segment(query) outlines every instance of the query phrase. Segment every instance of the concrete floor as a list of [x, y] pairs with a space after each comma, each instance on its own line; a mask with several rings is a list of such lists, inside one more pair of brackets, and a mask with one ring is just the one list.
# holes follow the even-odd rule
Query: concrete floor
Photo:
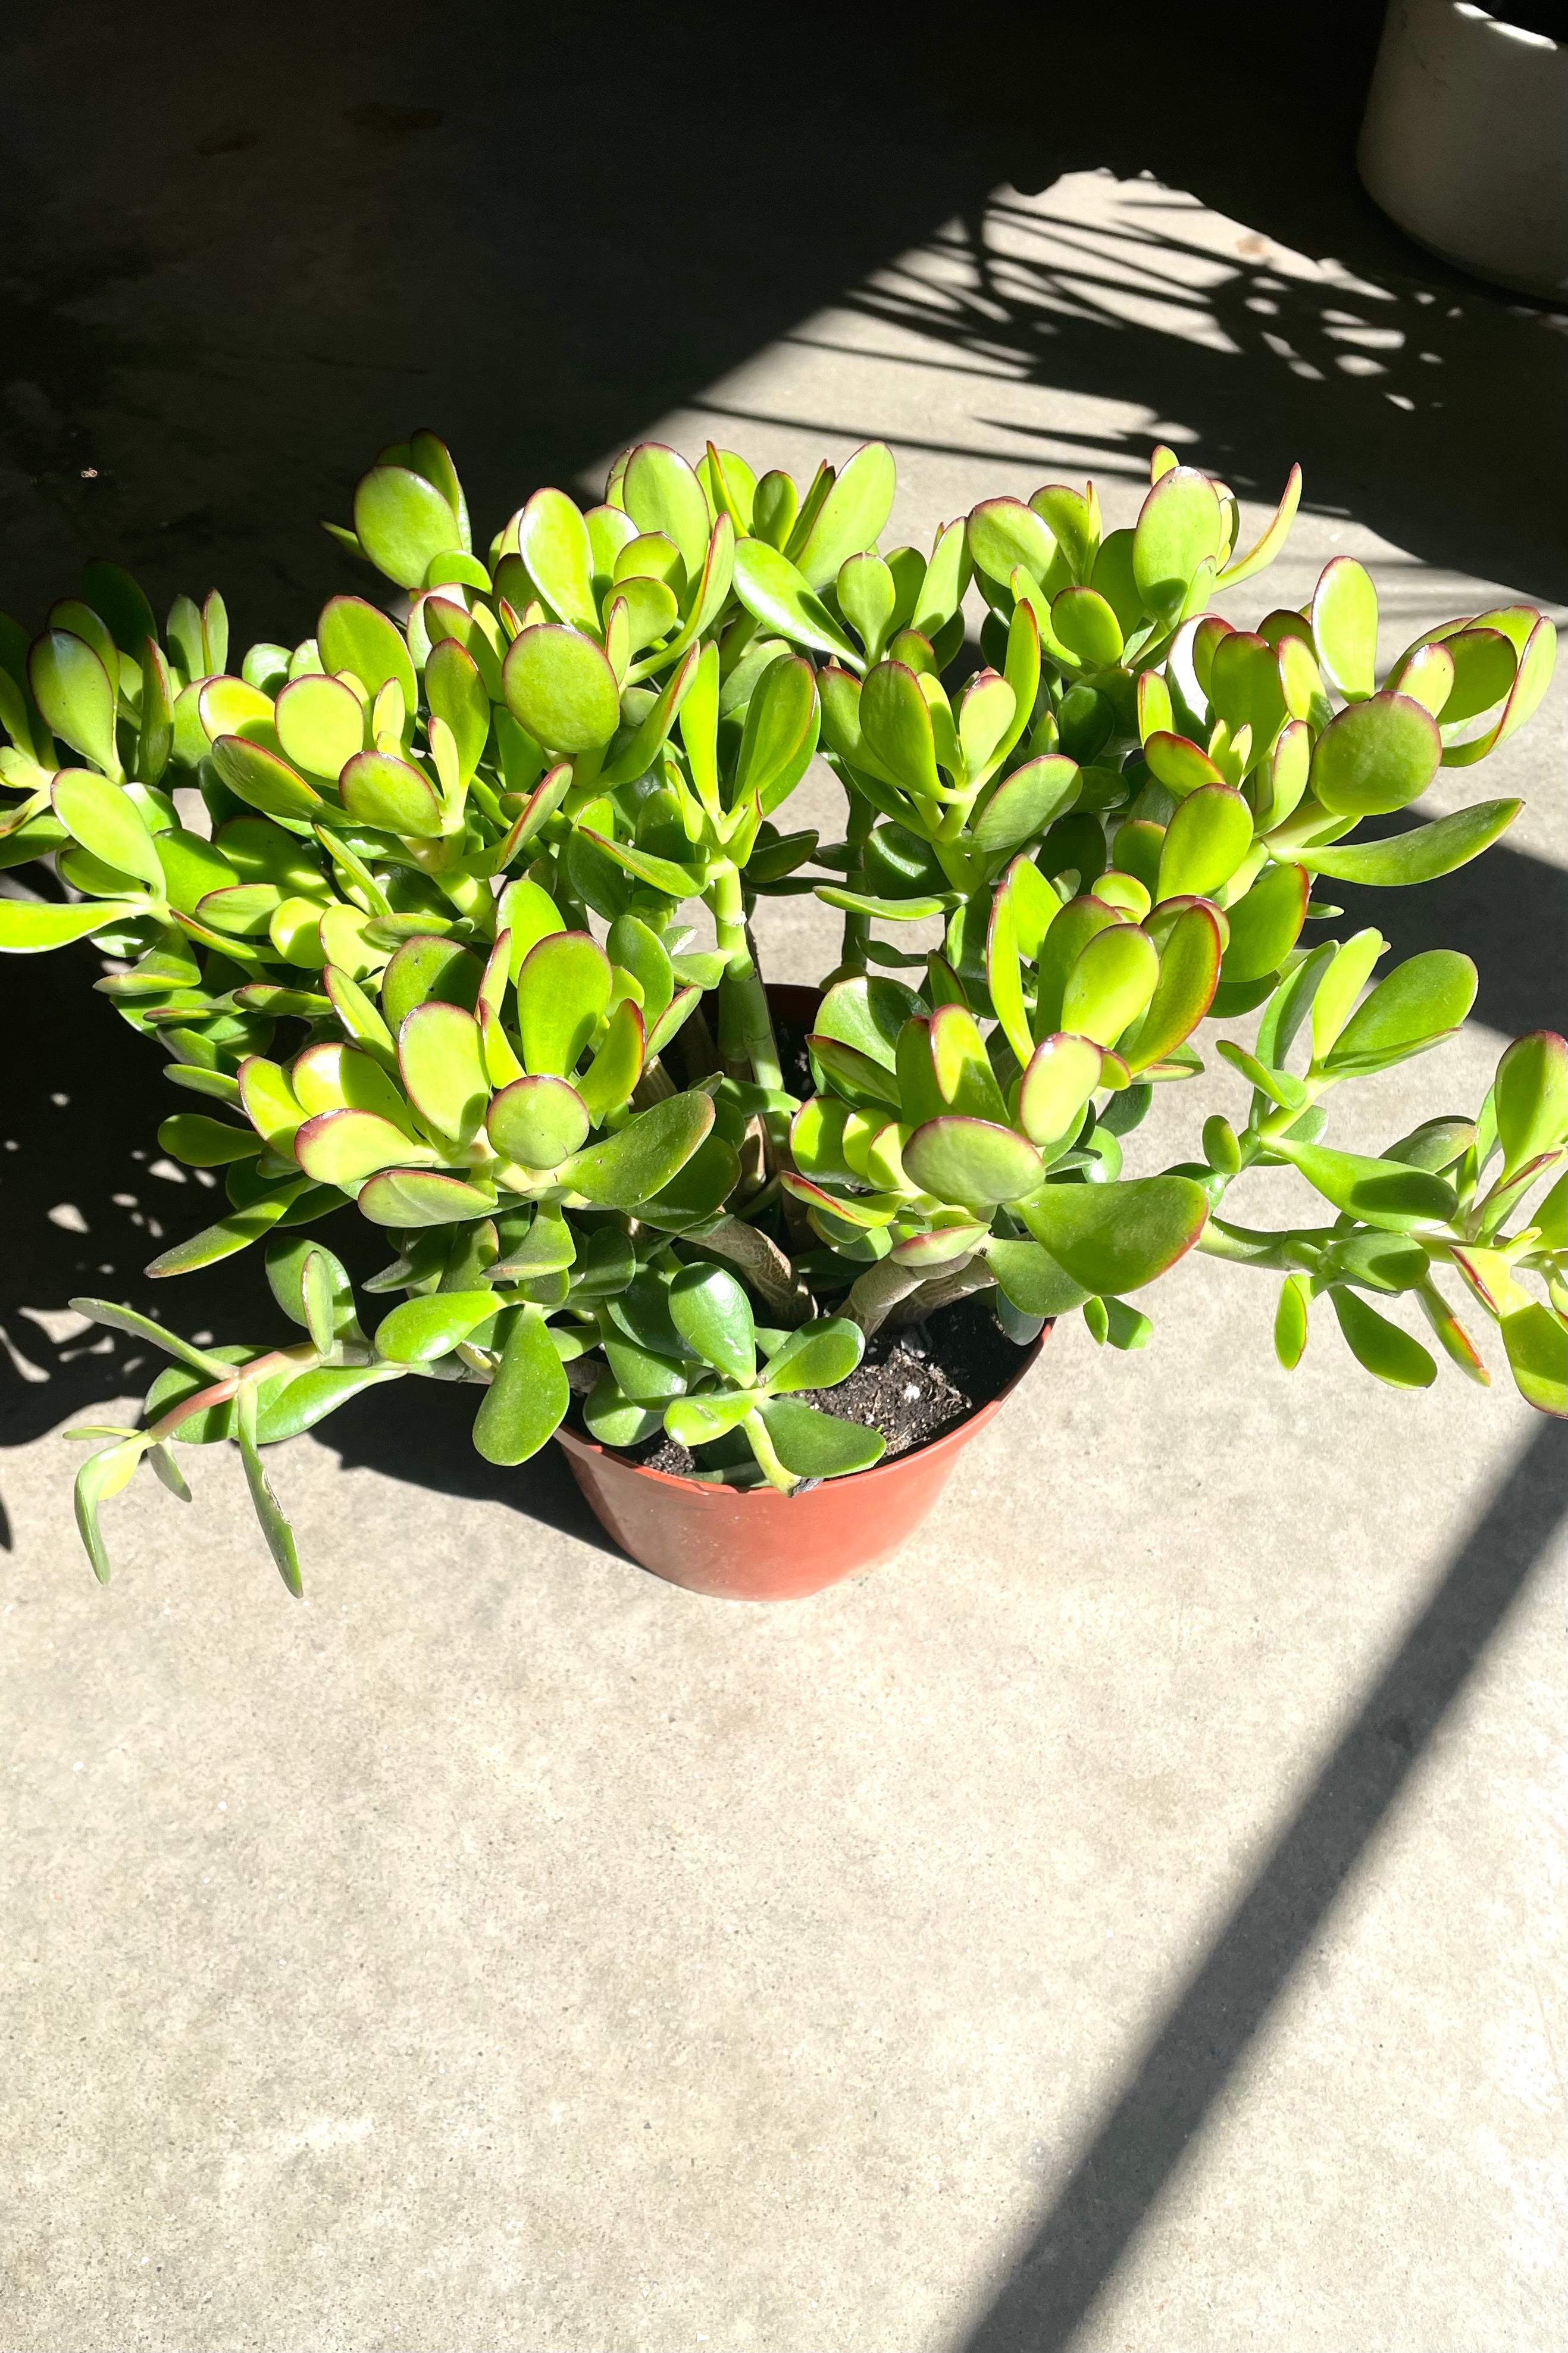
[[[666, 1588], [606, 1549], [553, 1454], [513, 1474], [489, 1472], [466, 1447], [466, 1404], [440, 1393], [353, 1411], [274, 1458], [305, 1556], [308, 1601], [288, 1603], [248, 1520], [237, 1464], [198, 1457], [191, 1510], [141, 1484], [110, 1509], [118, 1574], [94, 1588], [69, 1525], [76, 1453], [57, 1433], [124, 1387], [117, 1342], [83, 1340], [63, 1301], [100, 1266], [129, 1281], [153, 1223], [175, 1231], [201, 1208], [107, 1133], [153, 1123], [148, 1064], [86, 986], [86, 960], [13, 965], [0, 1720], [5, 1724], [0, 2341], [18, 2353], [1545, 2353], [1563, 2322], [1563, 1448], [1504, 1385], [1377, 1388], [1325, 1334], [1289, 1380], [1272, 1359], [1268, 1284], [1207, 1261], [1184, 1263], [1152, 1299], [1156, 1332], [1143, 1356], [1122, 1358], [1066, 1325], [896, 1565], [791, 1609], [721, 1606]], [[1240, 609], [1302, 595], [1333, 553], [1363, 554], [1387, 584], [1389, 650], [1432, 616], [1561, 590], [1552, 449], [1520, 430], [1482, 449], [1475, 437], [1506, 379], [1516, 416], [1561, 383], [1557, 324], [1430, 265], [1331, 188], [1339, 259], [1290, 226], [1295, 198], [1262, 171], [1250, 214], [1172, 171], [1067, 172], [1037, 196], [931, 215], [798, 302], [750, 343], [671, 357], [659, 346], [639, 413], [606, 395], [574, 417], [559, 385], [529, 393], [567, 476], [656, 426], [694, 448], [710, 429], [769, 462], [844, 448], [873, 431], [894, 442], [910, 536], [987, 492], [1092, 466], [1119, 521], [1152, 438], [1186, 440], [1261, 501], [1300, 449], [1322, 460], [1287, 561]], [[120, 373], [113, 340], [58, 447], [110, 480], [112, 543], [153, 568], [160, 591], [207, 566], [280, 632], [305, 619], [328, 570], [289, 573], [317, 473], [351, 480], [355, 456], [405, 427], [407, 388], [373, 380], [315, 409], [300, 495], [174, 523], [166, 581], [158, 501], [182, 465], [225, 454], [221, 416], [180, 441], [180, 425], [221, 377], [237, 403], [302, 397], [292, 361], [270, 375], [258, 315], [238, 298], [188, 375], [166, 384]], [[1372, 910], [1402, 951], [1442, 938], [1486, 959], [1483, 1019], [1440, 1059], [1358, 1089], [1345, 1141], [1384, 1142], [1429, 1112], [1479, 1099], [1502, 1032], [1562, 1018], [1563, 700], [1488, 765], [1482, 788], [1531, 802], [1510, 842], [1423, 904]], [[133, 189], [122, 228], [138, 266], [102, 280], [78, 323], [89, 343], [116, 306], [152, 340], [198, 285], [222, 294], [214, 254], [187, 256], [167, 231], [168, 181]], [[93, 527], [16, 432], [10, 492], [12, 592], [30, 614]], [[80, 257], [110, 236], [69, 183], [36, 185], [38, 287], [81, 283]], [[769, 936], [780, 977], [810, 977], [831, 932], [809, 902], [779, 902]], [[254, 1288], [233, 1271], [191, 1287], [187, 1314], [242, 1333]], [[1177, 1090], [1150, 1123], [1144, 1162], [1191, 1150]], [[316, 262], [356, 330], [353, 235]], [[250, 117], [213, 100], [184, 142], [242, 137]], [[386, 184], [366, 180], [356, 250], [373, 255]], [[47, 89], [58, 58], [19, 53], [22, 89]], [[417, 98], [419, 76], [365, 78], [373, 98]], [[537, 479], [526, 455], [497, 508]]]

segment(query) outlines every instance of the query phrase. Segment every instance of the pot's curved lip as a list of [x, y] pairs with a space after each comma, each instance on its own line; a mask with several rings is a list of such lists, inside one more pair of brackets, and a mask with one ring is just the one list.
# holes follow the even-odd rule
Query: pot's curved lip
[[[988, 1423], [1035, 1365], [1053, 1328], [1055, 1318], [1047, 1320], [1041, 1333], [1020, 1354], [1020, 1363], [995, 1397], [954, 1427], [889, 1460], [830, 1481], [820, 1481], [808, 1494], [891, 1476], [906, 1466], [945, 1449], [954, 1450]], [[553, 1435], [563, 1447], [587, 1456], [596, 1456], [638, 1478], [671, 1486], [685, 1494], [715, 1503], [724, 1500], [742, 1503], [770, 1499], [781, 1504], [796, 1500], [769, 1486], [742, 1490], [713, 1482], [692, 1480], [628, 1461], [624, 1455], [562, 1424]]]

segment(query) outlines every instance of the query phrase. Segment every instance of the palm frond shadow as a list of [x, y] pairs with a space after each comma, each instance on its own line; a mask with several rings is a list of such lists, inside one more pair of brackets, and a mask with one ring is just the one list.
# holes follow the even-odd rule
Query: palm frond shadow
[[1000, 438], [994, 454], [1024, 460], [1037, 448], [1045, 471], [1080, 462], [1142, 480], [1155, 434], [1192, 443], [1198, 461], [1226, 477], [1239, 492], [1272, 501], [1290, 458], [1302, 461], [1310, 505], [1354, 516], [1414, 556], [1551, 601], [1568, 596], [1568, 567], [1558, 521], [1565, 501], [1560, 416], [1564, 377], [1562, 319], [1466, 280], [1386, 233], [1370, 236], [1377, 258], [1311, 271], [1255, 230], [1182, 232], [1184, 211], [1198, 224], [1198, 201], [1142, 182], [1122, 186], [1100, 222], [1071, 221], [1006, 194], [956, 218], [934, 237], [847, 295], [839, 308], [899, 332], [901, 364], [909, 334], [952, 355], [945, 364], [915, 353], [913, 364], [951, 367], [973, 380], [1040, 385], [1057, 395], [1126, 400], [1154, 421], [1121, 435], [1063, 422], [1036, 430], [976, 401], [973, 423]]

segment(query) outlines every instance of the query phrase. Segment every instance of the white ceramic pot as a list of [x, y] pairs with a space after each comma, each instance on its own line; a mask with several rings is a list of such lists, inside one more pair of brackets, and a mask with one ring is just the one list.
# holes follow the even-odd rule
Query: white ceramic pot
[[1506, 21], [1506, 0], [1496, 16], [1470, 0], [1390, 0], [1357, 153], [1361, 178], [1374, 199], [1405, 232], [1448, 260], [1488, 280], [1557, 302], [1568, 302], [1568, 42]]

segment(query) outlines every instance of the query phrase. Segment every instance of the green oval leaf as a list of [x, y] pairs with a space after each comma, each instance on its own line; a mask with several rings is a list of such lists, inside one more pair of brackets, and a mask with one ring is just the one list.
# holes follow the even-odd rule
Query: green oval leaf
[[705, 1222], [725, 1203], [740, 1179], [740, 1162], [733, 1146], [715, 1130], [708, 1134], [672, 1178], [643, 1201], [637, 1214], [643, 1221], [668, 1232], [681, 1232]]
[[968, 549], [975, 568], [1001, 586], [1010, 582], [1014, 569], [1021, 565], [1037, 584], [1044, 584], [1057, 549], [1051, 530], [1033, 508], [1014, 498], [1003, 497], [979, 502], [970, 512], [965, 526]]
[[537, 742], [552, 751], [569, 754], [596, 749], [609, 743], [620, 723], [620, 702], [615, 673], [603, 651], [591, 639], [562, 626], [548, 624], [524, 629], [512, 644], [503, 666], [503, 687], [510, 712]]
[[769, 808], [771, 789], [799, 766], [803, 752], [815, 744], [818, 719], [816, 675], [810, 662], [800, 657], [782, 656], [769, 665], [757, 681], [748, 704], [741, 745], [736, 760], [733, 799], [754, 798]]
[[1023, 1314], [1054, 1319], [1082, 1304], [1090, 1294], [1039, 1243], [1030, 1240], [994, 1239], [986, 1245], [985, 1260], [1006, 1300]]
[[500, 1465], [513, 1465], [530, 1458], [546, 1443], [564, 1417], [571, 1398], [565, 1371], [540, 1311], [527, 1307], [518, 1311], [505, 1341], [500, 1362], [476, 1415], [473, 1444], [487, 1461]]
[[783, 1187], [815, 1212], [821, 1212], [845, 1229], [868, 1232], [888, 1226], [902, 1206], [900, 1196], [890, 1193], [837, 1193], [795, 1171], [785, 1170], [782, 1176]]
[[531, 950], [516, 977], [519, 1037], [523, 1063], [531, 1074], [570, 1075], [608, 1008], [612, 986], [611, 965], [604, 951], [587, 932], [564, 932], [548, 934]]
[[1473, 1006], [1478, 986], [1477, 968], [1468, 957], [1452, 951], [1432, 950], [1408, 959], [1388, 974], [1351, 1017], [1328, 1054], [1327, 1069], [1347, 1075], [1377, 1070], [1432, 1045], [1458, 1028]]
[[450, 1003], [430, 1000], [415, 1007], [403, 1020], [397, 1035], [398, 1061], [406, 1094], [421, 1116], [442, 1134], [465, 1145], [472, 1140], [486, 1114], [490, 1092], [479, 1025], [471, 1012]]
[[1018, 1199], [1039, 1186], [1044, 1173], [1039, 1155], [1030, 1143], [1011, 1130], [974, 1117], [949, 1114], [927, 1122], [913, 1132], [901, 1155], [906, 1171], [916, 1184], [937, 1198], [967, 1207], [986, 1208]]
[[1179, 805], [1167, 825], [1161, 854], [1156, 898], [1161, 902], [1182, 896], [1212, 897], [1239, 868], [1252, 845], [1253, 831], [1252, 813], [1242, 793], [1226, 785], [1205, 785], [1190, 793]]
[[1455, 633], [1442, 641], [1455, 669], [1452, 687], [1437, 716], [1443, 726], [1462, 725], [1505, 700], [1513, 685], [1519, 660], [1510, 640], [1497, 628], [1477, 627]]
[[816, 514], [796, 560], [800, 573], [812, 589], [820, 589], [835, 579], [847, 559], [873, 548], [890, 515], [896, 490], [896, 470], [891, 451], [881, 442], [872, 442], [857, 450], [839, 472]]
[[279, 1388], [264, 1381], [258, 1392], [256, 1439], [258, 1445], [269, 1445], [292, 1438], [313, 1427], [364, 1388], [384, 1384], [398, 1376], [388, 1367], [375, 1365], [356, 1366], [320, 1366], [295, 1377]]
[[1097, 590], [1087, 586], [1069, 586], [1058, 594], [1050, 607], [1052, 628], [1059, 642], [1092, 667], [1108, 667], [1120, 662], [1123, 648], [1123, 635], [1113, 608]]
[[361, 751], [353, 754], [343, 769], [339, 786], [343, 807], [359, 823], [411, 839], [436, 839], [442, 833], [442, 809], [435, 788], [419, 771], [402, 760], [379, 751]]
[[712, 1125], [715, 1106], [707, 1093], [689, 1092], [667, 1099], [635, 1117], [615, 1135], [574, 1155], [558, 1170], [558, 1181], [600, 1207], [633, 1210], [663, 1189], [691, 1157]]
[[212, 762], [221, 780], [240, 799], [267, 815], [282, 818], [310, 819], [324, 812], [327, 807], [321, 796], [275, 752], [236, 734], [223, 734], [212, 745]]
[[421, 475], [399, 465], [374, 467], [357, 484], [353, 501], [353, 528], [362, 548], [377, 568], [406, 590], [423, 587], [432, 558], [461, 547], [462, 540], [457, 515], [441, 491]]
[[1224, 956], [1221, 975], [1226, 983], [1257, 981], [1277, 972], [1296, 943], [1303, 924], [1310, 895], [1309, 875], [1300, 864], [1270, 865], [1240, 899], [1226, 909], [1231, 936]]
[[583, 1146], [589, 1132], [589, 1113], [578, 1091], [559, 1076], [540, 1075], [519, 1078], [499, 1091], [490, 1101], [485, 1123], [492, 1144], [509, 1160], [530, 1169], [554, 1169]]
[[744, 1388], [751, 1385], [755, 1376], [755, 1330], [751, 1307], [741, 1284], [723, 1269], [704, 1263], [685, 1267], [669, 1285], [668, 1308], [677, 1330], [697, 1356]]
[[343, 595], [328, 600], [318, 623], [317, 644], [323, 670], [328, 673], [346, 672], [357, 678], [374, 701], [385, 684], [395, 680], [402, 691], [405, 712], [411, 714], [418, 708], [418, 689], [414, 665], [404, 637], [388, 617], [362, 598]]
[[[1208, 693], [1212, 710], [1225, 721], [1233, 740], [1244, 724], [1251, 729], [1254, 761], [1266, 754], [1288, 716], [1277, 653], [1260, 635], [1234, 629], [1219, 640], [1213, 654]], [[1289, 641], [1300, 649], [1299, 639]]]
[[1318, 740], [1311, 760], [1310, 786], [1321, 807], [1337, 815], [1358, 817], [1392, 812], [1406, 806], [1426, 789], [1436, 774], [1443, 750], [1438, 729], [1430, 713], [1410, 697], [1384, 692], [1351, 706], [1331, 721]]
[[433, 999], [454, 1004], [472, 1012], [477, 1003], [484, 968], [476, 955], [467, 948], [434, 934], [419, 934], [409, 937], [395, 950], [381, 978], [380, 1014], [395, 1037], [405, 1018], [416, 1006]]
[[628, 1101], [640, 1077], [647, 1057], [645, 1014], [628, 999], [622, 999], [612, 1008], [605, 1033], [587, 1068], [576, 1082], [576, 1091], [590, 1117], [596, 1124]]
[[679, 1443], [694, 1448], [716, 1441], [742, 1425], [756, 1408], [757, 1399], [751, 1392], [716, 1391], [696, 1397], [673, 1398], [665, 1409], [664, 1421], [667, 1433]]
[[51, 629], [36, 640], [27, 658], [27, 678], [37, 706], [49, 730], [115, 779], [122, 775], [116, 744], [116, 699], [114, 687], [98, 653], [80, 638], [66, 630]]
[[900, 785], [929, 798], [941, 792], [931, 711], [913, 670], [901, 661], [886, 660], [868, 672], [859, 700], [859, 721], [864, 738], [878, 761]]
[[816, 1034], [806, 1039], [816, 1071], [855, 1107], [900, 1110], [900, 1097], [896, 1077], [883, 1063], [838, 1039]]
[[663, 533], [679, 552], [689, 581], [696, 581], [704, 568], [711, 523], [708, 502], [697, 475], [683, 456], [665, 445], [647, 441], [631, 450], [621, 483], [621, 500], [640, 533]]
[[1062, 996], [1061, 1029], [1086, 1038], [1101, 1047], [1110, 1047], [1148, 1007], [1160, 975], [1161, 958], [1151, 937], [1133, 923], [1108, 925], [1088, 942], [1071, 969]]
[[1059, 754], [1046, 754], [1004, 777], [984, 799], [970, 828], [975, 845], [993, 852], [1014, 849], [1042, 835], [1052, 820], [1067, 813], [1077, 800], [1082, 777], [1077, 764]]
[[618, 1387], [612, 1374], [606, 1371], [600, 1378], [583, 1406], [584, 1419], [591, 1436], [603, 1446], [625, 1450], [639, 1443], [661, 1426], [661, 1412], [631, 1401]]
[[0, 953], [40, 953], [55, 949], [145, 912], [139, 902], [114, 900], [67, 905], [0, 899]]
[[1203, 564], [1218, 558], [1223, 533], [1223, 515], [1214, 483], [1199, 470], [1178, 466], [1167, 471], [1144, 500], [1132, 537], [1132, 574], [1145, 610], [1170, 625], [1179, 619]]
[[186, 1166], [213, 1167], [256, 1156], [261, 1149], [261, 1140], [252, 1129], [238, 1129], [228, 1124], [196, 1113], [179, 1113], [167, 1117], [158, 1125], [158, 1141], [165, 1151]]
[[50, 796], [57, 817], [81, 846], [109, 867], [141, 881], [159, 897], [163, 893], [164, 877], [154, 838], [139, 807], [121, 786], [90, 771], [65, 770], [56, 776]]
[[861, 638], [869, 659], [874, 660], [880, 653], [898, 606], [898, 590], [892, 571], [880, 556], [866, 551], [849, 556], [841, 566], [834, 586], [838, 607]]
[[460, 775], [466, 780], [472, 776], [486, 748], [491, 723], [491, 702], [483, 674], [472, 655], [454, 638], [444, 638], [432, 646], [425, 669], [426, 694], [431, 716], [442, 720], [452, 733]]
[[1179, 798], [1205, 786], [1220, 786], [1224, 781], [1219, 771], [1205, 752], [1184, 736], [1164, 730], [1157, 730], [1149, 736], [1143, 746], [1145, 758], [1153, 777]]
[[1038, 1146], [1058, 1145], [1077, 1130], [1090, 1095], [1100, 1082], [1102, 1057], [1099, 1048], [1085, 1038], [1058, 1032], [1037, 1045], [1020, 1082], [1017, 1101], [1017, 1118], [1026, 1134]]
[[826, 992], [817, 1011], [814, 1026], [816, 1034], [840, 1039], [891, 1071], [896, 1064], [898, 1040], [903, 1026], [918, 1010], [919, 1001], [911, 989], [889, 978], [861, 975], [840, 982]]
[[1517, 1039], [1506, 1049], [1498, 1065], [1493, 1089], [1494, 1117], [1504, 1156], [1502, 1175], [1505, 1181], [1541, 1155], [1563, 1145], [1568, 1119], [1568, 1045], [1558, 1034], [1542, 1030]]
[[1365, 568], [1350, 557], [1338, 557], [1326, 565], [1314, 592], [1310, 616], [1318, 659], [1344, 694], [1358, 698], [1370, 696], [1374, 689], [1378, 603], [1375, 588]]
[[1194, 1180], [1176, 1175], [1097, 1185], [1048, 1184], [1021, 1207], [1020, 1213], [1032, 1234], [1072, 1279], [1094, 1295], [1119, 1295], [1146, 1284], [1166, 1271], [1196, 1240], [1209, 1214], [1206, 1195]]
[[864, 662], [860, 651], [792, 563], [775, 548], [760, 539], [749, 538], [739, 541], [734, 553], [733, 586], [742, 603], [753, 617], [796, 643], [838, 656], [858, 671]]
[[447, 1354], [498, 1309], [495, 1291], [488, 1290], [440, 1293], [407, 1300], [391, 1311], [375, 1331], [374, 1343], [378, 1355], [397, 1363], [426, 1363]]
[[829, 1414], [794, 1398], [767, 1398], [757, 1410], [780, 1464], [796, 1479], [824, 1479], [842, 1476], [875, 1466], [886, 1451], [886, 1441], [881, 1432]]
[[1450, 696], [1456, 675], [1454, 660], [1446, 645], [1429, 641], [1418, 647], [1402, 660], [1388, 681], [1390, 688], [1415, 701], [1436, 717], [1439, 717]]
[[1504, 799], [1479, 804], [1381, 840], [1298, 850], [1295, 856], [1310, 873], [1375, 887], [1405, 887], [1433, 880], [1458, 869], [1486, 849], [1514, 822], [1524, 804], [1519, 799]]
[[384, 1169], [418, 1159], [424, 1148], [415, 1145], [406, 1133], [376, 1113], [354, 1109], [337, 1109], [316, 1114], [303, 1123], [295, 1135], [293, 1149], [301, 1168], [315, 1181], [348, 1189]]
[[1404, 1164], [1345, 1153], [1323, 1145], [1297, 1143], [1288, 1134], [1274, 1140], [1271, 1148], [1291, 1162], [1320, 1193], [1342, 1213], [1387, 1231], [1406, 1232], [1439, 1229], [1453, 1216], [1457, 1199], [1453, 1186], [1441, 1176]]
[[477, 1186], [449, 1174], [404, 1166], [386, 1170], [371, 1177], [358, 1196], [359, 1213], [376, 1224], [395, 1229], [431, 1226], [483, 1217], [493, 1211], [497, 1203], [493, 1187]]
[[[837, 1387], [858, 1366], [864, 1354], [865, 1334], [861, 1326], [846, 1317], [813, 1320], [795, 1330], [769, 1360], [763, 1375], [763, 1387], [772, 1395]], [[965, 1230], [978, 1234], [984, 1229], [973, 1228]]]
[[273, 722], [281, 748], [288, 760], [310, 775], [335, 783], [345, 765], [363, 747], [365, 715], [358, 698], [341, 679], [315, 674], [299, 678], [281, 689], [274, 709]]
[[1503, 1316], [1500, 1326], [1510, 1366], [1521, 1395], [1535, 1409], [1561, 1419], [1568, 1414], [1568, 1331], [1562, 1321], [1542, 1303], [1533, 1302]]
[[519, 553], [538, 592], [563, 621], [578, 629], [598, 633], [599, 613], [593, 591], [594, 561], [587, 525], [577, 505], [560, 490], [546, 488], [534, 492], [518, 517]]
[[1375, 1310], [1355, 1292], [1338, 1284], [1331, 1286], [1330, 1296], [1342, 1334], [1354, 1356], [1364, 1368], [1390, 1386], [1408, 1389], [1426, 1389], [1436, 1377], [1436, 1365], [1426, 1348]]

